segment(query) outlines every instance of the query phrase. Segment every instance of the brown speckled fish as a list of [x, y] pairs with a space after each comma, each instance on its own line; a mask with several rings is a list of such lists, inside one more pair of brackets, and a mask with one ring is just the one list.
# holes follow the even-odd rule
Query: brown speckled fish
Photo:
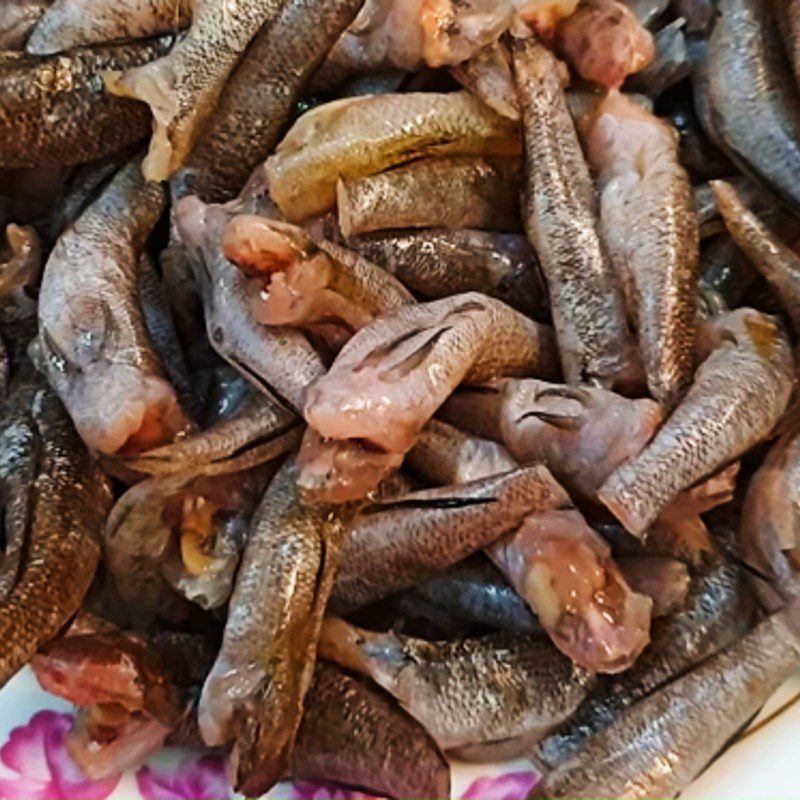
[[404, 466], [420, 476], [427, 482], [438, 485], [458, 484], [493, 476], [516, 469], [518, 465], [502, 445], [470, 434], [437, 419], [432, 419], [422, 430], [415, 445], [406, 456]]
[[776, 319], [753, 309], [743, 308], [708, 321], [701, 331], [701, 338], [710, 354], [698, 369], [690, 390], [647, 447], [612, 474], [600, 489], [599, 497], [631, 534], [641, 537], [675, 496], [731, 462], [769, 435], [786, 408], [793, 384], [794, 366], [788, 340]]
[[301, 434], [298, 418], [275, 400], [253, 389], [231, 415], [217, 422], [204, 431], [189, 435], [170, 444], [120, 459], [128, 468], [148, 474], [167, 474], [190, 470], [197, 474], [216, 475], [243, 470], [280, 456], [292, 449], [299, 443]]
[[531, 797], [542, 798], [588, 798], [609, 797], [643, 800], [647, 798], [673, 798], [689, 785], [723, 747], [759, 710], [773, 692], [787, 679], [800, 663], [800, 648], [796, 620], [790, 620], [798, 611], [793, 608], [766, 619], [745, 637], [632, 706], [609, 728], [593, 737], [582, 750], [556, 770], [546, 775]]
[[506, 47], [499, 42], [494, 42], [480, 50], [471, 58], [459, 65], [451, 68], [451, 74], [464, 86], [499, 114], [513, 120], [520, 120], [519, 106], [510, 65], [510, 55]]
[[181, 185], [206, 201], [226, 201], [237, 194], [254, 168], [271, 153], [287, 123], [303, 90], [336, 39], [360, 8], [364, 0], [287, 0], [272, 24], [262, 27], [231, 76], [199, 141], [176, 178]]
[[343, 517], [327, 508], [305, 506], [297, 495], [295, 460], [289, 459], [274, 478], [253, 518], [249, 538], [232, 596], [222, 647], [203, 689], [199, 719], [201, 732], [207, 745], [233, 744], [233, 761], [236, 789], [254, 797], [261, 794], [280, 779], [289, 765], [293, 744], [302, 715], [304, 697], [311, 683], [322, 616], [331, 588], [345, 529]]
[[796, 210], [800, 208], [800, 102], [781, 43], [777, 23], [768, 0], [720, 0], [717, 4], [717, 17], [711, 32], [705, 70], [713, 131], [722, 143], [747, 170], [754, 172]]
[[408, 798], [446, 798], [450, 796], [450, 768], [435, 743], [422, 726], [400, 708], [387, 694], [364, 679], [347, 674], [332, 664], [320, 662], [316, 668], [313, 682], [306, 697], [306, 710], [299, 730], [291, 763], [291, 774], [294, 778], [338, 783], [361, 788], [381, 797]]
[[611, 92], [599, 108], [587, 137], [589, 159], [597, 173], [601, 195], [601, 215], [603, 235], [616, 270], [627, 291], [628, 311], [636, 321], [650, 395], [667, 407], [673, 406], [687, 389], [693, 375], [699, 268], [699, 232], [690, 179], [679, 161], [677, 134], [667, 124], [618, 92]]
[[732, 184], [724, 181], [713, 181], [712, 186], [719, 210], [735, 243], [775, 291], [796, 332], [800, 332], [800, 256], [778, 238], [744, 203], [741, 197]]
[[556, 652], [546, 639], [501, 633], [481, 638], [450, 642], [432, 642], [386, 633], [375, 633], [357, 628], [337, 618], [328, 618], [324, 624], [319, 653], [347, 668], [370, 677], [399, 700], [402, 706], [424, 726], [442, 749], [460, 756], [482, 760], [478, 746], [504, 746], [506, 757], [523, 752], [526, 746], [568, 717], [585, 695], [592, 679]]
[[106, 86], [112, 94], [141, 100], [150, 106], [155, 124], [149, 152], [141, 167], [149, 180], [165, 180], [179, 168], [195, 143], [202, 127], [216, 110], [218, 100], [230, 73], [259, 29], [271, 23], [282, 5], [281, 0], [195, 0], [192, 9], [192, 24], [186, 36], [174, 46], [169, 54], [148, 65], [122, 70], [109, 65], [105, 77]]
[[324, 241], [313, 242], [303, 230], [290, 224], [273, 221], [257, 215], [241, 214], [232, 218], [225, 228], [223, 247], [226, 256], [250, 277], [251, 295], [249, 305], [253, 319], [270, 326], [301, 327], [322, 340], [334, 353], [358, 330], [381, 314], [414, 302], [413, 296], [395, 277], [360, 256], [339, 245]]
[[356, 235], [380, 230], [417, 227], [474, 228], [513, 232], [519, 230], [520, 163], [517, 159], [479, 159], [463, 157], [422, 159], [380, 174], [351, 180], [340, 179], [337, 189], [337, 206], [340, 228], [346, 238]]
[[358, 178], [373, 174], [427, 155], [516, 156], [520, 151], [519, 133], [513, 122], [501, 117], [465, 91], [451, 94], [415, 93], [349, 98], [325, 104], [303, 115], [288, 132], [266, 163], [271, 196], [287, 219], [296, 222], [330, 210], [335, 206], [337, 181], [341, 178]]
[[250, 293], [245, 275], [224, 256], [224, 231], [233, 214], [223, 207], [203, 204], [197, 197], [189, 196], [181, 199], [176, 205], [177, 224], [202, 295], [208, 339], [216, 351], [258, 389], [287, 403], [289, 407], [299, 411], [302, 407], [306, 386], [325, 372], [319, 355], [300, 331], [286, 328], [270, 328], [259, 324], [252, 317], [249, 306]]
[[503, 443], [513, 457], [521, 464], [540, 462], [545, 464], [574, 497], [595, 503], [597, 491], [608, 476], [629, 458], [637, 455], [652, 437], [664, 419], [659, 405], [650, 399], [631, 400], [604, 389], [588, 386], [572, 387], [531, 379], [505, 379], [480, 387], [468, 388], [451, 396], [443, 408], [442, 418]]
[[[367, 442], [388, 458], [388, 469], [398, 466], [404, 454], [412, 447], [424, 425], [460, 382], [472, 383], [500, 375], [555, 374], [557, 370], [555, 350], [551, 330], [532, 321], [498, 301], [476, 293], [466, 293], [430, 303], [408, 306], [382, 316], [357, 333], [344, 347], [328, 373], [307, 389], [304, 415], [314, 433], [334, 442], [353, 439]], [[305, 471], [315, 472], [313, 463], [320, 452], [301, 453], [301, 484]]]
[[165, 208], [163, 187], [143, 180], [140, 159], [134, 159], [117, 174], [101, 195], [60, 238], [45, 267], [39, 299], [40, 337], [48, 376], [88, 445], [106, 454], [139, 450], [165, 443], [188, 424], [147, 335], [138, 296], [137, 273], [138, 259], [152, 230]]
[[597, 733], [605, 730], [617, 720], [624, 710], [670, 679], [741, 638], [751, 626], [755, 609], [755, 601], [744, 571], [735, 565], [723, 563], [708, 574], [695, 578], [684, 608], [666, 619], [654, 621], [650, 644], [631, 669], [617, 676], [602, 678], [573, 716], [538, 744], [533, 755], [534, 763], [544, 772], [553, 770], [573, 756]]
[[627, 388], [640, 380], [641, 370], [633, 338], [628, 327], [620, 282], [614, 273], [599, 236], [595, 191], [561, 87], [561, 73], [555, 57], [537, 40], [530, 38], [513, 43], [513, 59], [522, 113], [526, 154], [526, 180], [523, 217], [527, 233], [539, 256], [549, 289], [553, 318], [565, 377], [568, 383], [596, 382], [607, 388]]
[[420, 491], [372, 504], [363, 509], [345, 545], [331, 600], [335, 613], [343, 613], [386, 596], [459, 561], [520, 525], [528, 514], [569, 505], [569, 497], [543, 466], [536, 466], [458, 485]]
[[175, 33], [189, 23], [191, 11], [191, 0], [56, 0], [47, 9], [28, 40], [25, 48], [28, 53], [40, 56], [63, 52], [84, 46], [149, 37], [159, 34]]
[[0, 167], [67, 166], [101, 158], [144, 138], [150, 129], [150, 119], [146, 106], [111, 96], [105, 91], [101, 77], [103, 70], [123, 69], [146, 63], [166, 53], [174, 41], [172, 36], [138, 42], [75, 50], [63, 55], [40, 58], [24, 55], [0, 54]]
[[91, 583], [100, 557], [100, 536], [103, 519], [111, 505], [111, 494], [106, 480], [87, 452], [56, 396], [37, 379], [16, 387], [5, 408], [0, 428], [0, 483], [2, 487], [7, 536], [18, 544], [16, 556], [11, 551], [8, 558], [19, 559], [16, 574], [3, 585], [4, 594], [0, 600], [0, 686], [4, 685], [31, 657], [38, 648], [55, 636], [78, 610]]
[[411, 290], [425, 298], [434, 299], [469, 291], [478, 291], [499, 299], [538, 321], [544, 321], [548, 315], [547, 292], [536, 257], [526, 238], [522, 235], [493, 233], [489, 231], [432, 229], [428, 230], [388, 231], [348, 239], [347, 246], [392, 273]]

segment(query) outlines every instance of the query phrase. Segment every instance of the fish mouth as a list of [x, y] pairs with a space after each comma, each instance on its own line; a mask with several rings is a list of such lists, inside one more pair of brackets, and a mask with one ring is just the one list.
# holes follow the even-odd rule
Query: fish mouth
[[81, 402], [75, 405], [79, 410], [74, 419], [78, 432], [89, 447], [105, 455], [128, 455], [144, 451], [171, 442], [177, 434], [186, 431], [191, 424], [179, 404], [171, 385], [161, 378], [150, 376], [138, 376], [131, 380], [88, 382], [92, 396], [85, 396]]
[[400, 466], [403, 458], [402, 454], [387, 452], [367, 441], [354, 439], [341, 440], [325, 439], [311, 428], [307, 428], [298, 457], [298, 470], [297, 484], [304, 497], [310, 502], [338, 504], [362, 499], [377, 488], [383, 479]]

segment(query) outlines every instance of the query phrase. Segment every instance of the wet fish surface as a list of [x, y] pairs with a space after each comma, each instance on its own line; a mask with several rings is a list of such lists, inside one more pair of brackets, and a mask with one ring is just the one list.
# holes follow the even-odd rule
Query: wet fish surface
[[[160, 185], [146, 182], [141, 174], [141, 162], [135, 158], [117, 174], [97, 201], [60, 238], [45, 267], [40, 296], [39, 315], [41, 338], [48, 374], [86, 443], [109, 456], [125, 448], [136, 451], [168, 441], [188, 423], [149, 341], [138, 297], [137, 271], [140, 254], [164, 207], [164, 194]], [[82, 264], [82, 270], [74, 270], [76, 261]]]
[[786, 408], [793, 380], [793, 365], [786, 337], [775, 318], [744, 308], [707, 322], [705, 333], [716, 347], [698, 369], [691, 389], [646, 448], [612, 474], [600, 489], [599, 497], [632, 534], [641, 537], [675, 495], [733, 460], [769, 434]]
[[538, 321], [545, 321], [547, 313], [546, 289], [534, 252], [524, 237], [513, 234], [499, 234], [486, 231], [437, 229], [433, 230], [380, 232], [349, 238], [347, 246], [385, 268], [413, 291], [425, 298], [434, 299], [462, 292], [478, 291], [501, 300]]
[[383, 173], [354, 180], [340, 180], [337, 189], [337, 205], [340, 227], [345, 238], [378, 230], [421, 227], [474, 228], [513, 232], [519, 229], [519, 214], [518, 199], [520, 178], [518, 161], [511, 159], [432, 158], [419, 160]]
[[707, 68], [709, 101], [713, 114], [714, 130], [731, 153], [797, 210], [800, 202], [800, 104], [779, 37], [776, 21], [766, 0], [722, 0], [718, 5], [718, 17], [710, 35]]
[[168, 36], [139, 42], [73, 50], [69, 54], [40, 58], [24, 55], [4, 54], [0, 60], [0, 167], [64, 166], [98, 159], [144, 138], [150, 129], [150, 119], [147, 109], [142, 105], [106, 94], [101, 76], [104, 71], [131, 67], [149, 62], [167, 52], [173, 44], [174, 38]]
[[567, 503], [569, 498], [544, 467], [533, 467], [457, 486], [426, 490], [387, 500], [365, 508], [345, 544], [340, 568], [331, 598], [332, 608], [339, 613], [373, 601], [412, 584], [438, 570], [455, 563], [518, 526], [528, 514]]
[[307, 709], [299, 729], [291, 764], [291, 774], [296, 779], [332, 781], [361, 788], [379, 795], [401, 799], [411, 797], [448, 797], [450, 792], [449, 766], [425, 729], [403, 711], [388, 695], [366, 681], [353, 676], [326, 662], [319, 662], [306, 699]]
[[142, 166], [146, 179], [157, 181], [165, 180], [179, 168], [196, 142], [202, 125], [210, 118], [229, 74], [258, 30], [272, 21], [282, 6], [281, 0], [260, 0], [232, 5], [226, 0], [202, 0], [192, 5], [192, 23], [187, 34], [164, 56], [148, 65], [134, 66], [125, 69], [109, 67], [104, 77], [107, 90], [115, 95], [142, 101], [150, 106], [155, 124], [148, 154]]
[[[427, 730], [444, 750], [463, 755], [468, 753], [468, 746], [516, 740], [519, 747], [523, 738], [533, 739], [569, 715], [584, 696], [591, 681], [587, 674], [575, 670], [569, 660], [559, 656], [546, 640], [502, 634], [454, 642], [430, 642], [391, 634], [372, 633], [352, 626], [337, 618], [329, 618], [324, 625], [320, 648], [322, 655], [354, 671], [369, 676], [396, 698]], [[505, 709], [502, 717], [495, 712], [498, 702]]]
[[[584, 798], [613, 796], [633, 798], [674, 797], [690, 783], [733, 735], [754, 716], [768, 698], [795, 669], [800, 658], [797, 634], [784, 613], [766, 619], [745, 637], [628, 709], [615, 724], [591, 740], [585, 749], [546, 777], [534, 796]], [[665, 759], [671, 768], [664, 769]]]
[[160, 34], [175, 33], [188, 25], [191, 15], [191, 0], [74, 0], [55, 0], [47, 8], [26, 44], [25, 49], [30, 54], [41, 56], [51, 55], [81, 47], [118, 41], [146, 38]]
[[272, 24], [263, 26], [232, 73], [207, 127], [176, 178], [184, 188], [206, 201], [228, 200], [238, 192], [253, 169], [269, 155], [287, 123], [299, 97], [332, 44], [358, 11], [364, 0], [291, 0], [284, 4]]
[[[303, 115], [288, 132], [267, 162], [271, 196], [288, 220], [297, 222], [332, 209], [335, 203], [337, 181], [341, 178], [355, 179], [376, 173], [425, 155], [516, 156], [520, 151], [519, 136], [512, 122], [497, 115], [465, 91], [448, 95], [415, 93], [343, 99], [323, 105]], [[353, 142], [366, 142], [366, 146], [355, 148]]]
[[567, 109], [556, 60], [541, 43], [530, 39], [513, 43], [513, 58], [522, 114], [526, 152], [526, 180], [524, 204], [524, 220], [527, 233], [540, 259], [548, 285], [554, 322], [564, 373], [568, 383], [597, 381], [608, 388], [622, 387], [636, 382], [639, 372], [635, 347], [627, 323], [620, 282], [613, 273], [597, 229], [595, 193], [572, 120]]
[[111, 495], [107, 481], [90, 457], [55, 394], [38, 381], [18, 388], [5, 410], [1, 435], [4, 440], [1, 479], [3, 485], [5, 522], [9, 540], [21, 542], [17, 554], [8, 556], [19, 560], [14, 579], [7, 571], [3, 597], [0, 603], [0, 633], [4, 646], [0, 662], [0, 685], [4, 685], [31, 657], [37, 648], [53, 638], [79, 608], [88, 590], [100, 558], [100, 533], [104, 516], [110, 507]]
[[287, 460], [270, 486], [254, 516], [247, 545], [232, 596], [222, 646], [201, 696], [199, 722], [204, 741], [209, 745], [232, 744], [236, 786], [246, 793], [258, 795], [280, 779], [289, 764], [302, 713], [304, 698], [312, 680], [318, 636], [345, 532], [345, 518], [327, 508], [306, 506], [298, 497], [294, 460]]
[[693, 582], [685, 608], [667, 619], [653, 621], [651, 642], [632, 669], [618, 676], [600, 678], [596, 686], [570, 719], [539, 743], [534, 750], [534, 762], [546, 772], [556, 769], [578, 753], [593, 737], [613, 724], [625, 709], [644, 698], [657, 687], [718, 651], [732, 644], [748, 631], [754, 612], [754, 601], [744, 572], [734, 564], [722, 564]]

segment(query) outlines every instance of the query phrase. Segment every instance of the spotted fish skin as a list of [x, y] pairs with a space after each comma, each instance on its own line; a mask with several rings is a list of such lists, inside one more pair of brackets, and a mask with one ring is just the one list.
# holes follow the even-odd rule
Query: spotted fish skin
[[[100, 535], [104, 518], [110, 507], [112, 498], [108, 482], [90, 456], [55, 394], [37, 378], [16, 388], [5, 410], [0, 428], [3, 444], [0, 471], [7, 519], [22, 528], [24, 540], [18, 574], [0, 602], [0, 686], [4, 685], [33, 655], [39, 646], [54, 638], [79, 608], [90, 585], [100, 558]], [[9, 483], [9, 477], [28, 474], [30, 481]]]
[[262, 28], [232, 74], [206, 129], [176, 179], [183, 187], [207, 201], [229, 200], [239, 192], [250, 174], [273, 150], [291, 115], [298, 99], [336, 39], [357, 14], [364, 0], [289, 0], [283, 6], [273, 23]]
[[523, 203], [523, 219], [528, 236], [539, 257], [548, 286], [554, 323], [565, 378], [568, 383], [597, 382], [605, 388], [629, 388], [641, 381], [641, 365], [627, 321], [621, 286], [614, 272], [599, 235], [597, 218], [598, 206], [594, 188], [566, 102], [557, 61], [542, 43], [532, 37], [514, 42], [512, 51], [524, 131], [526, 170]]
[[47, 9], [33, 31], [25, 46], [26, 53], [40, 56], [51, 55], [81, 47], [144, 38], [160, 34], [176, 33], [189, 23], [191, 14], [191, 0], [55, 0]]
[[617, 517], [630, 533], [640, 538], [674, 497], [731, 462], [769, 435], [786, 408], [793, 385], [794, 367], [789, 342], [776, 318], [744, 307], [706, 322], [699, 338], [712, 351], [698, 369], [693, 383], [687, 394], [652, 440], [640, 453], [611, 474], [599, 491], [599, 498]]
[[145, 137], [150, 129], [150, 114], [143, 105], [109, 95], [104, 88], [101, 75], [104, 71], [124, 69], [147, 63], [168, 52], [175, 38], [166, 36], [145, 41], [74, 50], [67, 54], [42, 58], [13, 54], [0, 54], [0, 168], [28, 168], [44, 166], [68, 166], [102, 158]]

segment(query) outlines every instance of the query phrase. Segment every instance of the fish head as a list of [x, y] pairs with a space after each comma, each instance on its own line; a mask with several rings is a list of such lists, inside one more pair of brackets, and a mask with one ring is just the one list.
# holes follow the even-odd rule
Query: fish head
[[402, 455], [385, 452], [366, 443], [355, 439], [337, 440], [325, 440], [310, 426], [305, 433], [298, 458], [298, 485], [304, 497], [315, 504], [338, 504], [362, 499], [376, 489], [382, 481], [402, 463]]

